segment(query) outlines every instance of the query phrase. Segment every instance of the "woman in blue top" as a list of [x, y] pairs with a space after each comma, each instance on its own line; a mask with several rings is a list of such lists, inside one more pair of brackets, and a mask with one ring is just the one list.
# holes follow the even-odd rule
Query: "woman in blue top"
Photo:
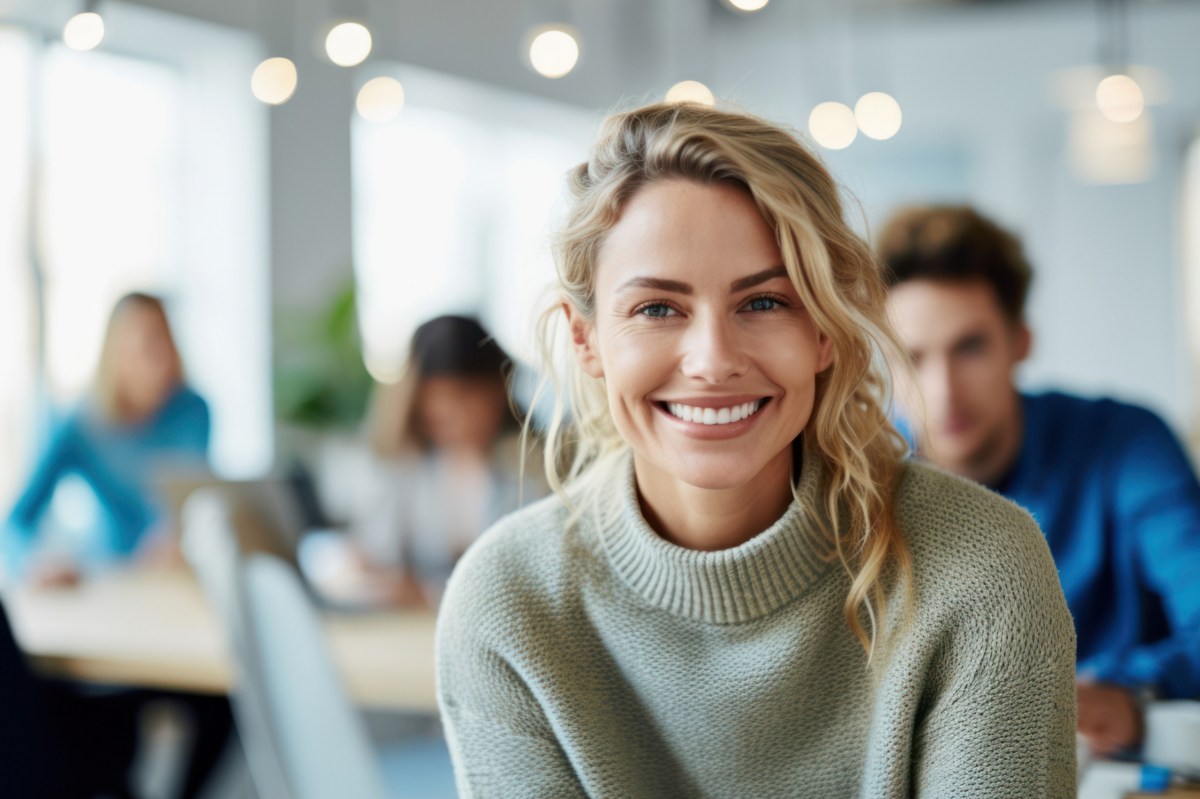
[[[161, 516], [152, 482], [165, 470], [205, 468], [210, 429], [208, 403], [184, 384], [181, 361], [161, 299], [133, 292], [118, 300], [108, 322], [93, 390], [83, 403], [57, 425], [8, 521], [4, 534], [4, 553], [9, 569], [45, 587], [75, 583], [82, 567], [104, 561], [140, 559], [154, 551], [161, 539], [154, 534]], [[56, 797], [131, 796], [130, 769], [138, 744], [139, 716], [148, 702], [173, 701], [190, 722], [192, 741], [177, 796], [190, 799], [198, 794], [227, 741], [232, 719], [226, 698], [139, 690], [78, 690], [75, 685], [44, 681], [40, 685], [38, 714], [49, 730], [56, 762], [71, 763], [71, 769], [54, 769], [55, 784], [48, 795]], [[97, 497], [101, 516], [87, 543], [68, 560], [32, 557], [42, 520], [59, 481], [70, 473], [82, 476]]]
[[[41, 521], [59, 482], [66, 474], [79, 474], [95, 492], [102, 516], [84, 551], [73, 555], [89, 562], [128, 558], [144, 551], [160, 515], [152, 484], [153, 476], [166, 468], [195, 468], [205, 466], [211, 421], [206, 401], [184, 384], [182, 365], [161, 300], [148, 294], [130, 293], [117, 302], [107, 327], [92, 395], [57, 425], [6, 525], [4, 553], [10, 572], [22, 573], [34, 547]], [[44, 583], [71, 582], [76, 576], [77, 563], [38, 564], [35, 558], [28, 570], [33, 580]]]

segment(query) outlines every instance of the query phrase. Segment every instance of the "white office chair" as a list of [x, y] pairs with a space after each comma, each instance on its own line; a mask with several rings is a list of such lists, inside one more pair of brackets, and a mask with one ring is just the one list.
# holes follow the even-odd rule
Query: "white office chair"
[[241, 553], [235, 528], [239, 521], [237, 505], [217, 487], [198, 490], [187, 500], [184, 510], [184, 550], [224, 625], [236, 668], [235, 717], [256, 790], [265, 799], [328, 799], [335, 797], [382, 799], [387, 796], [380, 767], [358, 712], [348, 700], [327, 647], [320, 622], [293, 569], [273, 555]]

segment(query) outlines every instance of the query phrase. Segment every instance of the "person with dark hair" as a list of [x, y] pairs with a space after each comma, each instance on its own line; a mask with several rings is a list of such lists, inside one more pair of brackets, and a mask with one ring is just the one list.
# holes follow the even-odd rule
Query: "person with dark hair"
[[436, 317], [419, 326], [412, 337], [408, 361], [397, 384], [377, 386], [365, 424], [374, 478], [360, 482], [350, 524], [369, 576], [393, 603], [409, 605], [435, 605], [456, 560], [484, 529], [523, 502], [538, 498], [546, 491], [538, 482], [521, 478], [520, 421], [509, 401], [508, 381], [513, 365], [506, 353], [476, 319], [454, 315]]
[[911, 437], [921, 458], [989, 486], [1030, 510], [1048, 539], [1074, 620], [1078, 639], [1078, 728], [1098, 754], [1112, 754], [1136, 747], [1143, 734], [1140, 704], [1148, 697], [1183, 698], [1200, 696], [1200, 485], [1180, 443], [1158, 416], [1146, 409], [1108, 399], [1088, 399], [1063, 393], [1023, 393], [1016, 387], [1015, 370], [1030, 352], [1031, 336], [1023, 308], [1033, 274], [1016, 237], [968, 207], [924, 207], [900, 211], [881, 231], [879, 249], [888, 270], [890, 312], [913, 365], [901, 396]]

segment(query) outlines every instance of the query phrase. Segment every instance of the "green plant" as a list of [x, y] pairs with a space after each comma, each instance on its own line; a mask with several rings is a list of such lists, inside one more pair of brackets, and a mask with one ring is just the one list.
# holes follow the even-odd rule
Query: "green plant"
[[355, 281], [351, 278], [333, 297], [326, 307], [316, 312], [292, 312], [281, 316], [276, 321], [277, 340], [275, 366], [273, 378], [276, 414], [280, 420], [297, 426], [324, 430], [357, 428], [363, 418], [372, 386], [372, 380], [365, 367], [357, 321]]

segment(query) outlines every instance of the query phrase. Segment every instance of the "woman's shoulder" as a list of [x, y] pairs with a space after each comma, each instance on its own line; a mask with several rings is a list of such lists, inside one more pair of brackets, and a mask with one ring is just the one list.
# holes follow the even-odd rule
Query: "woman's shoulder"
[[1015, 586], [1038, 595], [1039, 599], [1062, 597], [1052, 556], [1038, 525], [1026, 510], [982, 485], [917, 461], [905, 463], [897, 494], [897, 518], [911, 554], [917, 581], [925, 590], [966, 596], [997, 595], [1011, 592]]
[[171, 393], [149, 423], [156, 428], [171, 428], [179, 425], [190, 426], [198, 425], [207, 426], [210, 422], [210, 409], [207, 401], [196, 391], [187, 384], [181, 384]]
[[[1034, 519], [1021, 507], [981, 485], [918, 462], [906, 462], [897, 497], [898, 519], [912, 558], [915, 614], [908, 635], [920, 653], [937, 653], [930, 673], [943, 683], [955, 672], [972, 675], [964, 685], [983, 685], [1050, 671], [1074, 673], [1075, 631], [1049, 548]], [[987, 669], [994, 677], [980, 677]]]
[[167, 406], [180, 413], [202, 414], [207, 416], [209, 412], [209, 405], [202, 395], [188, 384], [181, 384], [167, 401]]

